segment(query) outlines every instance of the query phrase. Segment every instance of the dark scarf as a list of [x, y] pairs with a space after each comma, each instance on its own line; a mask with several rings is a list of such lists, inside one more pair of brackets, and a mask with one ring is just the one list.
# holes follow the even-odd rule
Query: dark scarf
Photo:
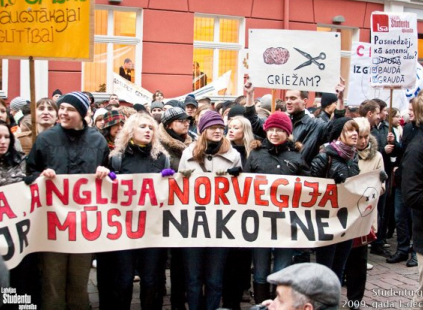
[[150, 143], [146, 145], [140, 145], [133, 142], [131, 139], [128, 145], [132, 152], [136, 152], [141, 154], [145, 156], [148, 156], [151, 152], [152, 148], [152, 144]]
[[165, 128], [166, 132], [173, 138], [182, 142], [185, 142], [186, 138], [186, 135], [181, 136], [181, 135], [178, 134], [172, 129]]
[[334, 141], [329, 144], [333, 147], [340, 157], [346, 160], [350, 160], [354, 158], [356, 152], [356, 148], [347, 145], [341, 141], [337, 140], [339, 141]]
[[244, 145], [236, 145], [232, 143], [231, 143], [233, 148], [237, 150], [240, 154], [242, 159], [243, 156], [246, 156], [246, 149]]
[[84, 120], [84, 128], [80, 130], [70, 129], [66, 129], [62, 127], [61, 127], [65, 134], [69, 139], [73, 141], [80, 138], [83, 135], [87, 128], [86, 122]]
[[289, 140], [287, 140], [283, 143], [281, 144], [275, 145], [271, 143], [266, 139], [263, 141], [263, 145], [267, 148], [269, 153], [274, 154], [279, 154], [289, 149]]
[[205, 154], [209, 155], [213, 155], [218, 153], [223, 142], [223, 139], [222, 139], [218, 142], [212, 142], [208, 141], [207, 144], [207, 148], [205, 152]]
[[293, 125], [294, 125], [298, 122], [302, 120], [301, 119], [305, 116], [305, 111], [303, 111], [299, 112], [294, 114], [293, 113], [291, 117]]

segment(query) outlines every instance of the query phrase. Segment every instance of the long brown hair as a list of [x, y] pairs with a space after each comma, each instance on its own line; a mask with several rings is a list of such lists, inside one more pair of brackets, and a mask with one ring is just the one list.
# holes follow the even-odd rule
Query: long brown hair
[[[203, 132], [199, 137], [194, 147], [193, 152], [193, 157], [196, 162], [200, 163], [204, 163], [204, 160], [206, 156], [206, 152], [208, 145], [208, 141], [206, 137], [206, 133], [207, 129], [203, 131]], [[230, 142], [226, 137], [222, 136], [222, 144], [217, 154], [223, 154], [229, 151], [232, 147]]]

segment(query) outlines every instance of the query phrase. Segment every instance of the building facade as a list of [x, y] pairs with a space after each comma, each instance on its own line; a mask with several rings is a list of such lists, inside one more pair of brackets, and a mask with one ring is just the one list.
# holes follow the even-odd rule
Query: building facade
[[[49, 97], [55, 89], [59, 89], [64, 93], [76, 90], [84, 90], [92, 92], [97, 99], [105, 99], [113, 90], [113, 73], [117, 73], [127, 60], [131, 60], [130, 66], [126, 69], [134, 83], [152, 92], [160, 89], [169, 98], [184, 95], [206, 83], [210, 83], [226, 72], [231, 71], [229, 87], [220, 94], [235, 97], [242, 94], [248, 63], [248, 29], [281, 29], [323, 31], [335, 31], [341, 33], [341, 75], [348, 77], [351, 42], [355, 41], [370, 42], [370, 14], [375, 11], [396, 12], [417, 12], [419, 37], [423, 39], [423, 1], [411, 0], [396, 1], [324, 0], [216, 0], [212, 1], [200, 0], [95, 0], [95, 18], [94, 57], [93, 62], [78, 62], [37, 60], [35, 65], [36, 87], [36, 98]], [[29, 86], [29, 64], [27, 60], [0, 59], [0, 97], [9, 101], [18, 96], [30, 99]], [[423, 44], [419, 44], [419, 59], [423, 59]], [[258, 95], [270, 92], [265, 89], [258, 89]]]

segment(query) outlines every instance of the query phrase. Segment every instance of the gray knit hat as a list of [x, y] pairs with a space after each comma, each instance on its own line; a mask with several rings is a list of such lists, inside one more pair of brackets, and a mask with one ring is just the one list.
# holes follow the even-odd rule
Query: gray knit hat
[[163, 105], [164, 106], [162, 102], [158, 101], [153, 101], [155, 102], [152, 102], [150, 109], [151, 111], [156, 108], [161, 109], [163, 109]]
[[178, 107], [174, 107], [174, 108], [169, 109], [164, 112], [161, 119], [161, 123], [165, 126], [169, 125], [172, 122], [176, 120], [180, 120], [191, 119], [191, 118], [182, 108]]
[[23, 107], [29, 103], [30, 102], [21, 97], [15, 97], [10, 103], [10, 109], [14, 111], [20, 111], [22, 108]]
[[324, 309], [329, 310], [333, 310], [338, 309], [340, 300], [341, 290], [340, 281], [334, 272], [326, 266], [314, 263], [302, 263], [298, 264], [292, 265], [268, 276], [267, 281], [272, 284], [289, 286], [294, 290], [304, 295], [314, 301], [321, 303], [325, 305]]

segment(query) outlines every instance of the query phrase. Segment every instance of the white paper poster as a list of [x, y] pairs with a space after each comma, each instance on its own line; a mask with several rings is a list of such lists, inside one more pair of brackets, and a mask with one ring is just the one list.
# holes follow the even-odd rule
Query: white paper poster
[[340, 34], [335, 32], [299, 31], [293, 30], [251, 29], [249, 33], [249, 71], [250, 77], [255, 86], [273, 89], [290, 89], [327, 92], [333, 92], [339, 81], [340, 73]]
[[152, 93], [145, 89], [127, 80], [114, 72], [113, 85], [113, 92], [121, 99], [123, 99], [128, 102], [133, 104], [140, 103], [144, 105], [146, 104], [150, 104], [152, 100]]
[[374, 12], [371, 17], [371, 27], [372, 31], [371, 42], [371, 56], [372, 60], [371, 65], [371, 86], [380, 86], [390, 88], [405, 88], [414, 87], [416, 78], [416, 66], [418, 57], [417, 46], [417, 23], [416, 14], [412, 13], [396, 13]]
[[[390, 90], [381, 88], [381, 87], [374, 88], [370, 86], [370, 80], [371, 76], [370, 72], [371, 60], [371, 44], [363, 42], [352, 42], [350, 69], [347, 104], [357, 106], [366, 100], [377, 98], [382, 100], [389, 104], [390, 100]], [[399, 89], [393, 91], [393, 107], [403, 110], [408, 108], [408, 100], [403, 90]]]

